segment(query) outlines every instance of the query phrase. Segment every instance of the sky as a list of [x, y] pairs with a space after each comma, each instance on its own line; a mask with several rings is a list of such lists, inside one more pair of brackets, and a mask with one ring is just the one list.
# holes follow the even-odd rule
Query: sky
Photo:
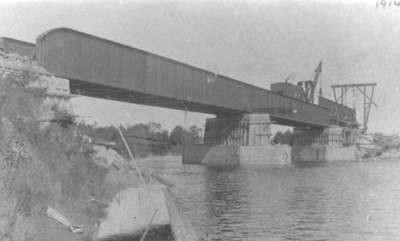
[[[305, 80], [310, 78], [319, 61], [324, 63], [320, 82], [325, 96], [333, 98], [330, 85], [369, 82], [377, 82], [374, 98], [378, 106], [371, 109], [369, 128], [370, 132], [380, 132], [391, 134], [400, 133], [400, 67], [400, 8], [394, 5], [383, 7], [375, 0], [331, 1], [278, 1], [178, 0], [84, 1], [72, 0], [36, 1], [32, 0], [16, 1], [2, 1], [0, 5], [0, 35], [33, 42], [40, 33], [55, 27], [68, 27], [125, 44], [199, 67], [255, 85], [266, 88], [272, 83], [284, 80], [289, 75], [293, 76], [290, 81]], [[75, 111], [89, 120], [100, 125], [125, 124], [154, 121], [169, 129], [178, 124], [203, 126], [208, 115], [129, 104], [83, 97], [74, 97], [73, 104]], [[362, 107], [355, 92], [354, 96], [348, 100], [350, 107], [355, 106], [359, 114], [358, 119], [362, 123]]]

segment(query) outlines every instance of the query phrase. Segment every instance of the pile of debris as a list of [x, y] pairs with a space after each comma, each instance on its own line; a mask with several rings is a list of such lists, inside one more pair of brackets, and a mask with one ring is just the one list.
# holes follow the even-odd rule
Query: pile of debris
[[386, 158], [384, 159], [393, 158], [400, 158], [400, 138], [398, 134], [389, 136], [377, 133], [373, 135], [373, 141], [380, 149], [380, 158]]
[[389, 136], [378, 133], [374, 133], [376, 134], [362, 135], [359, 138], [358, 144], [361, 155], [361, 157], [365, 159], [377, 157], [381, 159], [400, 158], [400, 138], [398, 134]]
[[[75, 122], [75, 118], [71, 110], [67, 80], [56, 78], [28, 58], [0, 52], [0, 194], [0, 240], [91, 240], [99, 237], [98, 232], [106, 232], [107, 220], [110, 216], [110, 211], [125, 193], [140, 192], [139, 196], [147, 192], [139, 187], [141, 181], [136, 172], [136, 168], [122, 158], [118, 153], [107, 147], [93, 144], [91, 138], [81, 133]], [[148, 186], [154, 184], [156, 175], [149, 171], [141, 170]], [[165, 212], [159, 210], [153, 222], [165, 223]], [[150, 220], [146, 217], [139, 221], [148, 224]], [[161, 240], [170, 240], [173, 238], [163, 236]], [[144, 203], [146, 198], [140, 201]], [[155, 203], [158, 199], [152, 199]], [[151, 208], [147, 212], [152, 213]]]

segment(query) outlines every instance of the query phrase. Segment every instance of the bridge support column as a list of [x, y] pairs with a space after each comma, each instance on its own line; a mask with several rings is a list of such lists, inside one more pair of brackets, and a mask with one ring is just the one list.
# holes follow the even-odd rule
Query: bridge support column
[[357, 133], [357, 129], [348, 128], [346, 127], [332, 126], [327, 128], [321, 129], [308, 130], [303, 128], [295, 128], [294, 131], [293, 160], [299, 162], [310, 162], [333, 161], [342, 161], [357, 160], [357, 150], [355, 145]]
[[222, 166], [244, 164], [275, 164], [290, 163], [290, 147], [283, 145], [271, 146], [271, 122], [268, 114], [261, 114], [251, 113], [242, 115], [226, 116], [207, 119], [204, 137], [204, 145], [186, 146], [183, 155], [183, 163], [194, 164], [201, 164], [213, 166]]
[[320, 129], [312, 129], [310, 130], [302, 128], [294, 128], [294, 145], [322, 145], [337, 146], [341, 147], [355, 144], [357, 132], [357, 129], [348, 128], [348, 127], [331, 126], [331, 127]]
[[242, 115], [226, 116], [207, 119], [204, 137], [204, 143], [210, 145], [230, 145], [237, 146], [270, 145], [271, 139], [270, 119], [268, 114], [246, 114]]

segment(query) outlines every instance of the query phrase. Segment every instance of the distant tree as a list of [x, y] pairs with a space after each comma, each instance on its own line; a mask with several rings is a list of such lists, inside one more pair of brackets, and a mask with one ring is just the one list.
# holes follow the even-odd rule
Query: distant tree
[[283, 133], [280, 131], [278, 131], [274, 136], [272, 142], [275, 144], [281, 144], [283, 141]]
[[294, 140], [294, 136], [292, 132], [289, 130], [288, 130], [284, 133], [283, 133], [280, 131], [277, 132], [273, 138], [272, 142], [276, 144], [283, 144], [292, 145]]
[[287, 130], [283, 135], [283, 142], [282, 144], [292, 145], [294, 140], [294, 136], [292, 132], [289, 130]]
[[190, 125], [189, 132], [189, 137], [190, 137], [189, 139], [192, 144], [197, 144], [201, 142], [201, 135], [202, 129], [194, 125], [192, 125], [191, 127]]
[[152, 144], [151, 152], [154, 154], [162, 155], [166, 154], [169, 150], [170, 149], [170, 145], [168, 140], [169, 138], [168, 131], [164, 130], [161, 130], [154, 133], [153, 134], [153, 139], [156, 140]]
[[162, 129], [162, 125], [158, 123], [152, 122], [150, 122], [149, 124], [148, 122], [149, 130], [152, 133], [158, 133], [163, 131]]
[[[169, 134], [167, 130], [163, 130], [161, 124], [153, 122], [147, 124], [141, 123], [129, 126], [123, 127], [121, 129], [132, 151], [135, 156], [145, 156], [152, 154], [162, 155], [170, 152], [181, 153], [184, 143], [200, 143], [202, 138], [201, 137], [202, 129], [194, 125], [190, 126], [189, 130], [185, 130], [182, 126], [176, 126]], [[127, 156], [126, 148], [125, 147], [118, 132], [117, 127], [111, 126], [101, 127], [83, 123], [78, 123], [83, 134], [89, 135], [94, 141], [109, 142], [115, 143], [116, 148], [120, 150], [123, 155]]]
[[182, 126], [178, 126], [180, 125], [176, 126], [175, 126], [173, 130], [171, 132], [169, 138], [169, 142], [172, 147], [179, 147], [183, 145], [185, 136], [185, 131]]
[[202, 136], [201, 138], [202, 129], [194, 125], [190, 126], [188, 131], [183, 128], [184, 127], [177, 125], [171, 132], [169, 138], [169, 143], [174, 153], [175, 152], [181, 152], [182, 150], [182, 146], [185, 144], [197, 144], [202, 142]]

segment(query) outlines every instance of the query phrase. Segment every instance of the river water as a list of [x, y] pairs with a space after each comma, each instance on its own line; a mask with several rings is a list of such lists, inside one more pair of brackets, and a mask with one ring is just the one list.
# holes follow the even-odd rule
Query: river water
[[243, 166], [232, 169], [215, 169], [197, 165], [182, 165], [178, 159], [174, 161], [154, 162], [149, 165], [176, 184], [175, 192], [186, 216], [190, 219], [197, 230], [207, 235], [212, 240], [308, 240], [367, 240], [381, 241], [400, 240], [400, 160], [395, 160], [360, 162], [339, 162], [308, 165], [268, 166]]

